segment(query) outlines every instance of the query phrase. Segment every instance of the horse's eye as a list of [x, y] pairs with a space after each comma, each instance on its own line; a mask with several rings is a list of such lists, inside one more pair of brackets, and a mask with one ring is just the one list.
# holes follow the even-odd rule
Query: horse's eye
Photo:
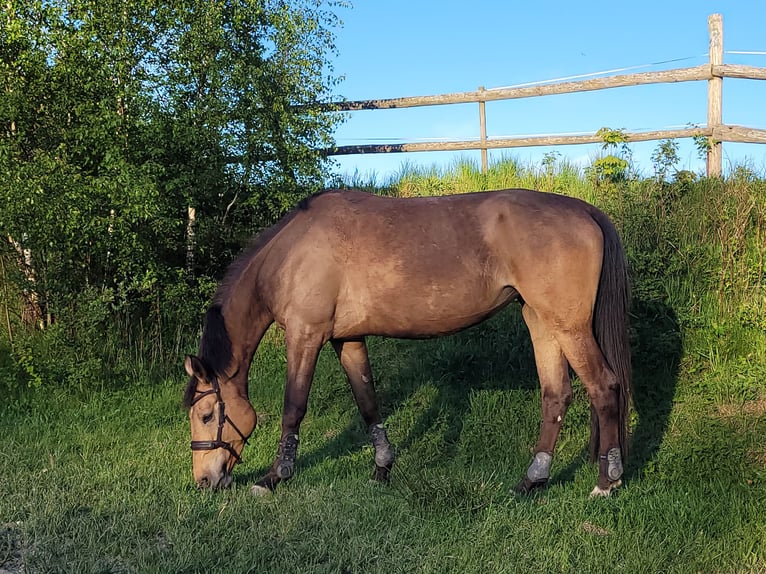
[[203, 416], [202, 419], [203, 424], [207, 424], [211, 422], [213, 418], [213, 414], [212, 412]]

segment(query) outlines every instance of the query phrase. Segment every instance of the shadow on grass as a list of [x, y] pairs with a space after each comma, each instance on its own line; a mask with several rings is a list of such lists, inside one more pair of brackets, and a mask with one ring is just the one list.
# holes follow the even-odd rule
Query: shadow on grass
[[[459, 447], [464, 423], [471, 405], [471, 393], [478, 391], [496, 391], [519, 390], [528, 393], [531, 401], [539, 390], [531, 343], [517, 303], [490, 320], [454, 336], [424, 341], [389, 340], [382, 344], [370, 344], [370, 357], [377, 382], [379, 402], [384, 419], [396, 414], [412, 400], [424, 385], [433, 383], [435, 393], [419, 410], [417, 416], [395, 446], [400, 455], [406, 454], [437, 425], [441, 425], [437, 453], [442, 462], [454, 458]], [[674, 397], [681, 352], [681, 340], [675, 313], [665, 305], [634, 300], [631, 329], [634, 381], [634, 405], [640, 416], [632, 434], [632, 453], [626, 464], [625, 481], [635, 477], [658, 450], [667, 427]], [[356, 413], [353, 422], [318, 449], [298, 457], [299, 473], [329, 458], [337, 458], [359, 450], [370, 444], [360, 416]], [[587, 459], [587, 444], [583, 444], [582, 454], [574, 458], [570, 464], [552, 476], [551, 483], [570, 482]], [[248, 481], [258, 479], [268, 469], [264, 468], [240, 477]], [[529, 452], [516, 454], [525, 459], [529, 457]], [[421, 463], [426, 466], [429, 462], [427, 453]]]
[[634, 393], [634, 403], [639, 419], [637, 426], [633, 429], [631, 445], [631, 456], [626, 465], [626, 476], [628, 480], [636, 476], [658, 452], [668, 426], [677, 384], [682, 352], [682, 340], [676, 315], [672, 308], [660, 303], [635, 301], [633, 305], [632, 333]]
[[[481, 390], [527, 389], [532, 394], [537, 388], [534, 359], [527, 329], [521, 318], [520, 305], [513, 304], [491, 319], [455, 335], [427, 340], [368, 340], [370, 359], [375, 380], [379, 406], [385, 421], [407, 406], [426, 385], [433, 384], [436, 393], [427, 403], [419, 405], [417, 418], [409, 427], [403, 440], [392, 440], [399, 455], [403, 455], [430, 431], [438, 419], [445, 423], [440, 439], [440, 457], [448, 461], [459, 444], [464, 421], [470, 407], [470, 393]], [[311, 452], [298, 455], [298, 472], [302, 471], [327, 459], [347, 455], [370, 445], [369, 437], [359, 414], [355, 413], [353, 422], [319, 448]], [[257, 479], [268, 469], [264, 468], [241, 476], [245, 480]], [[317, 406], [310, 397], [310, 408], [316, 413]]]

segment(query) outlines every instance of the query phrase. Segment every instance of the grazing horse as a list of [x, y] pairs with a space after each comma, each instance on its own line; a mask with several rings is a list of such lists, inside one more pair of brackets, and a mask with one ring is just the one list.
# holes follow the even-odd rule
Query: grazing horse
[[185, 369], [190, 378], [184, 396], [191, 423], [194, 477], [199, 487], [228, 487], [232, 470], [256, 424], [256, 414], [248, 399], [248, 372], [255, 352], [267, 328], [275, 321], [285, 332], [287, 367], [281, 438], [272, 468], [253, 487], [253, 492], [268, 492], [293, 475], [300, 433], [319, 351], [329, 341], [338, 355], [375, 450], [375, 478], [386, 481], [395, 459], [377, 404], [365, 337], [427, 338], [452, 334], [487, 319], [514, 300], [519, 300], [532, 340], [542, 394], [542, 425], [531, 464], [516, 489], [525, 493], [548, 482], [554, 448], [572, 395], [569, 367], [580, 377], [591, 404], [591, 459], [599, 461], [598, 482], [591, 495], [607, 495], [620, 484], [627, 448], [631, 369], [628, 335], [629, 285], [624, 251], [614, 226], [600, 210], [575, 198], [528, 190], [516, 189], [425, 198], [387, 198], [357, 191], [328, 191], [312, 196], [270, 228], [261, 233], [250, 248], [231, 265], [206, 314], [198, 357], [186, 356]]

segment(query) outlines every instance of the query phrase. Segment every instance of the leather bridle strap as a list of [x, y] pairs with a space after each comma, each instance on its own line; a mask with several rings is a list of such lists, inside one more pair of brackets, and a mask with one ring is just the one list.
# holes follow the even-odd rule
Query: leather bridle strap
[[221, 397], [220, 388], [217, 378], [213, 378], [211, 390], [201, 392], [192, 402], [192, 406], [203, 398], [212, 394], [215, 394], [218, 406], [218, 421], [217, 436], [214, 441], [191, 441], [191, 450], [198, 451], [214, 450], [220, 448], [228, 450], [235, 459], [237, 463], [241, 462], [241, 456], [231, 444], [222, 440], [222, 434], [225, 423], [228, 422], [242, 439], [244, 444], [247, 444], [248, 439], [225, 413], [225, 404]]

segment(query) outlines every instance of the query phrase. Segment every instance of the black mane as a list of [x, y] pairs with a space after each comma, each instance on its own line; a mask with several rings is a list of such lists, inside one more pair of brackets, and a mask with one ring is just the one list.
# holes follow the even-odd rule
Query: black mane
[[203, 331], [199, 347], [199, 356], [211, 376], [222, 378], [225, 374], [225, 370], [232, 358], [232, 345], [225, 324], [220, 305], [214, 303], [206, 312]]
[[[207, 311], [205, 317], [203, 331], [199, 346], [199, 358], [210, 376], [220, 378], [225, 375], [225, 370], [232, 358], [232, 345], [225, 324], [220, 305], [214, 303]], [[196, 391], [197, 381], [196, 377], [191, 377], [185, 390], [183, 402], [186, 407], [190, 408]]]

